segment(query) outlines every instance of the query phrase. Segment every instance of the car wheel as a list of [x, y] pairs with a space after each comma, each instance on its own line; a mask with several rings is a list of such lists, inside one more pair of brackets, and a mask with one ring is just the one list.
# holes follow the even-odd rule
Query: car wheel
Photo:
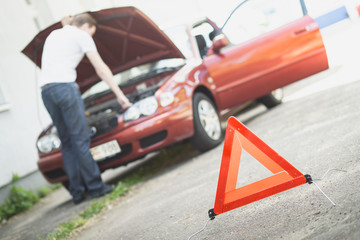
[[194, 135], [192, 141], [194, 147], [203, 152], [215, 147], [222, 141], [222, 131], [219, 117], [218, 113], [214, 104], [205, 94], [201, 93], [195, 93], [193, 101], [193, 111], [194, 131]]
[[270, 109], [282, 103], [283, 96], [283, 89], [281, 88], [279, 88], [264, 96], [258, 99], [258, 101], [265, 105], [268, 109]]

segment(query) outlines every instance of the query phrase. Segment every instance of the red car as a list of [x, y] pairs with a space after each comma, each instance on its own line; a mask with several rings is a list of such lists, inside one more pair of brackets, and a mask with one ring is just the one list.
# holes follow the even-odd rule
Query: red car
[[[229, 35], [207, 18], [197, 22], [161, 29], [139, 10], [133, 7], [123, 7], [103, 10], [89, 13], [99, 22], [94, 40], [101, 55], [113, 72], [118, 83], [133, 104], [131, 108], [124, 111], [117, 102], [112, 92], [97, 76], [88, 59], [84, 58], [77, 69], [78, 76], [77, 82], [83, 94], [89, 126], [89, 130], [92, 136], [91, 151], [101, 171], [123, 165], [140, 158], [149, 153], [185, 139], [191, 138], [195, 146], [203, 152], [214, 147], [222, 141], [221, 117], [230, 109], [252, 100], [260, 100], [269, 108], [281, 103], [272, 93], [277, 89], [328, 68], [327, 56], [319, 29], [312, 18], [305, 16], [268, 32], [246, 40], [241, 44], [232, 44]], [[48, 181], [52, 183], [68, 181], [62, 164], [61, 145], [54, 126], [50, 126], [40, 134], [37, 143], [39, 155], [38, 167]], [[61, 27], [61, 23], [56, 23], [38, 34], [22, 52], [40, 67], [41, 61], [42, 47], [47, 36], [53, 30]]]

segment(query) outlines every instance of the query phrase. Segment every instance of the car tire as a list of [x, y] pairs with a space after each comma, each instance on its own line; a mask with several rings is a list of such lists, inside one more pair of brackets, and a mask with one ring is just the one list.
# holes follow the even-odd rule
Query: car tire
[[273, 108], [273, 107], [277, 106], [282, 103], [283, 97], [283, 89], [281, 88], [279, 88], [264, 96], [258, 99], [259, 102], [263, 104], [269, 109]]
[[192, 142], [195, 148], [202, 152], [206, 151], [213, 148], [222, 142], [223, 136], [220, 119], [215, 105], [211, 99], [202, 93], [195, 93], [193, 100], [193, 113], [194, 131], [194, 135], [192, 138]]

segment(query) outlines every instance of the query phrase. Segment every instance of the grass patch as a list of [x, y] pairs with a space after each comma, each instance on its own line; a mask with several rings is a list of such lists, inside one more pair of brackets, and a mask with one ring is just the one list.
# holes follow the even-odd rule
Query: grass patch
[[22, 189], [21, 187], [18, 187], [15, 183], [10, 190], [10, 195], [0, 207], [0, 217], [1, 221], [5, 221], [9, 219], [11, 217], [19, 213], [23, 212], [27, 210], [39, 201], [39, 197], [35, 195], [32, 191]]
[[[126, 195], [131, 189], [135, 185], [141, 182], [159, 172], [165, 169], [169, 166], [182, 160], [185, 155], [194, 150], [189, 142], [183, 144], [175, 145], [169, 148], [161, 150], [159, 154], [153, 159], [148, 163], [142, 167], [138, 169], [130, 175], [122, 180], [118, 182], [115, 188], [112, 193], [108, 194], [103, 200], [93, 201], [90, 204], [75, 220], [71, 220], [65, 223], [61, 224], [51, 233], [44, 239], [49, 240], [65, 239], [69, 237], [73, 231], [82, 226], [91, 218], [96, 215], [100, 213], [103, 209], [107, 207], [108, 203], [112, 200]], [[38, 238], [41, 240], [44, 238]]]
[[115, 189], [114, 188], [113, 192], [108, 195], [108, 199], [111, 200], [115, 199], [119, 197], [124, 196], [127, 194], [130, 189], [130, 185], [122, 182], [119, 182]]
[[44, 187], [43, 187], [39, 189], [38, 192], [38, 197], [41, 198], [45, 197], [51, 193], [52, 191], [51, 189]]
[[102, 209], [106, 207], [106, 199], [105, 199], [101, 201], [92, 201], [89, 207], [84, 210], [79, 216], [85, 220], [89, 219], [95, 215], [101, 212]]
[[38, 190], [37, 194], [39, 198], [43, 198], [45, 197], [55, 190], [60, 188], [63, 185], [59, 184], [54, 184], [50, 185], [50, 187], [42, 187], [39, 189]]
[[80, 217], [73, 220], [69, 221], [65, 223], [60, 224], [54, 231], [54, 232], [48, 235], [47, 238], [38, 238], [38, 240], [44, 240], [49, 239], [47, 240], [60, 239], [64, 239], [70, 237], [71, 233], [76, 229], [82, 226], [86, 223], [86, 219], [80, 218]]
[[12, 176], [11, 184], [12, 183], [14, 183], [18, 181], [19, 179], [20, 181], [20, 176], [16, 173], [15, 172]]
[[58, 189], [62, 187], [62, 184], [60, 183], [56, 183], [58, 184], [51, 184], [49, 188], [53, 191]]
[[38, 202], [42, 198], [46, 196], [56, 189], [60, 188], [62, 184], [52, 184], [49, 188], [43, 187], [38, 190], [37, 194], [29, 190], [26, 190], [15, 184], [20, 178], [18, 174], [13, 174], [12, 181], [13, 186], [11, 187], [9, 195], [4, 202], [0, 207], [0, 222], [5, 222], [13, 216], [23, 212], [29, 209]]

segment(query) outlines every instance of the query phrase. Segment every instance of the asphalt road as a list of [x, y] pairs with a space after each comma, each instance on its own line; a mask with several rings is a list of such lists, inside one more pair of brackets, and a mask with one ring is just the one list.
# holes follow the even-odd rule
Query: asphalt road
[[[360, 117], [359, 95], [360, 85], [360, 64], [358, 60], [360, 55], [360, 23], [345, 23], [323, 30], [331, 66], [329, 70], [285, 88], [285, 102], [271, 111], [260, 106], [237, 116], [246, 126], [300, 171], [313, 177], [318, 185], [337, 205], [332, 205], [313, 184], [306, 184], [220, 215], [208, 223], [204, 231], [191, 239], [360, 239], [360, 193], [359, 189], [360, 171], [360, 129], [358, 124]], [[203, 154], [189, 152], [183, 161], [136, 187], [126, 196], [117, 200], [101, 214], [92, 219], [76, 234], [75, 239], [187, 239], [204, 226], [208, 219], [207, 211], [213, 208], [223, 147], [222, 144], [216, 148]], [[73, 206], [68, 195], [62, 188], [42, 201], [42, 205], [22, 215], [16, 217], [0, 228], [0, 239], [34, 239], [50, 231], [53, 227], [79, 213], [88, 203]], [[241, 160], [238, 182], [238, 187], [271, 175], [255, 160], [245, 154]]]
[[[333, 29], [324, 31], [324, 40], [327, 45], [331, 69], [327, 71], [298, 83], [286, 89], [285, 103], [269, 112], [261, 106], [246, 114], [238, 116], [256, 134], [304, 174], [310, 174], [314, 179], [321, 178], [329, 170], [331, 171], [321, 180], [316, 181], [319, 186], [337, 205], [333, 206], [314, 185], [307, 184], [218, 216], [208, 224], [204, 231], [195, 236], [194, 239], [360, 239], [360, 193], [359, 189], [360, 171], [360, 130], [358, 122], [360, 117], [359, 97], [360, 81], [358, 57], [360, 53], [359, 47], [354, 48], [359, 42], [360, 35], [358, 26], [349, 27], [343, 23]], [[207, 210], [213, 209], [223, 145], [206, 153], [187, 159], [184, 163], [145, 183], [119, 204], [90, 224], [78, 235], [77, 239], [186, 239], [203, 227], [207, 220]], [[270, 175], [257, 161], [250, 158], [242, 158], [239, 172], [238, 187]]]

